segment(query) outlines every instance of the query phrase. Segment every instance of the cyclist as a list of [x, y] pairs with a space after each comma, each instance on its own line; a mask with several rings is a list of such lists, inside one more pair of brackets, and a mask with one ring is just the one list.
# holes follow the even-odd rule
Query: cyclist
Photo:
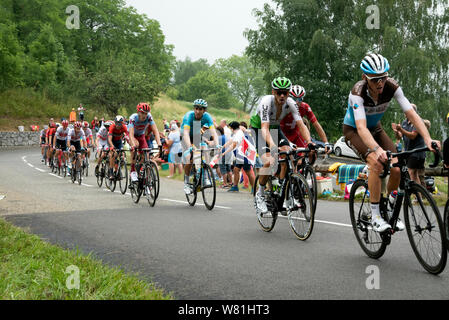
[[[56, 132], [56, 124], [54, 121], [50, 121], [50, 127], [47, 131], [46, 136], [46, 143], [48, 146], [47, 155], [47, 159], [50, 160], [52, 157], [54, 153], [54, 149], [52, 148], [53, 144], [54, 137]], [[50, 168], [50, 161], [49, 161], [48, 165]]]
[[184, 192], [188, 195], [192, 193], [193, 191], [189, 185], [190, 176], [193, 160], [191, 157], [192, 144], [201, 146], [201, 139], [204, 134], [211, 136], [215, 146], [218, 146], [218, 138], [211, 115], [207, 112], [208, 104], [204, 99], [196, 99], [193, 104], [194, 110], [186, 113], [183, 118], [181, 126], [182, 140], [182, 144], [184, 152], [184, 169], [185, 179]]
[[68, 161], [67, 146], [67, 138], [70, 130], [68, 127], [69, 123], [66, 119], [62, 121], [62, 126], [58, 127], [55, 134], [55, 138], [53, 144], [53, 148], [58, 150], [58, 152], [62, 152], [64, 156], [64, 160]]
[[160, 139], [159, 132], [156, 125], [150, 112], [152, 107], [147, 103], [139, 103], [137, 106], [137, 113], [130, 116], [128, 128], [131, 145], [131, 180], [134, 182], [138, 181], [138, 177], [135, 168], [135, 153], [134, 149], [144, 149], [149, 148], [145, 139], [145, 133], [147, 126], [150, 126], [160, 150], [162, 146]]
[[95, 168], [95, 174], [97, 178], [99, 174], [99, 166], [101, 162], [106, 155], [105, 151], [109, 151], [108, 138], [109, 132], [109, 128], [112, 123], [109, 121], [105, 121], [100, 128], [96, 136], [96, 139], [97, 153], [99, 153], [97, 164]]
[[[379, 204], [381, 193], [381, 180], [379, 176], [383, 169], [383, 165], [387, 160], [386, 151], [396, 152], [396, 146], [384, 131], [380, 122], [392, 99], [395, 98], [404, 113], [424, 139], [425, 144], [430, 150], [434, 151], [431, 146], [432, 140], [424, 123], [412, 107], [409, 101], [405, 96], [402, 89], [394, 79], [390, 78], [388, 73], [390, 66], [387, 59], [379, 54], [374, 53], [366, 55], [359, 66], [363, 70], [362, 80], [356, 83], [349, 95], [347, 112], [344, 119], [343, 132], [346, 142], [362, 159], [368, 163], [369, 170], [368, 183], [372, 214], [372, 224], [375, 231], [382, 232], [392, 227], [380, 216]], [[391, 168], [391, 173], [387, 187], [388, 194], [397, 189], [400, 181], [400, 173], [399, 168]], [[399, 230], [405, 229], [402, 221], [398, 221], [397, 226]], [[395, 163], [399, 160], [394, 158], [391, 163]], [[441, 143], [437, 142], [438, 148]]]
[[[82, 128], [82, 123], [80, 122], [75, 122], [74, 127], [74, 128], [69, 130], [69, 132], [67, 136], [67, 145], [70, 151], [70, 156], [72, 159], [71, 167], [73, 168], [75, 161], [74, 152], [80, 152], [85, 150], [86, 144], [86, 140], [84, 132]], [[80, 156], [79, 155], [80, 163], [82, 160]], [[71, 169], [70, 166], [69, 169]]]
[[110, 155], [110, 170], [109, 175], [112, 180], [114, 177], [113, 172], [114, 166], [115, 160], [117, 156], [115, 149], [119, 151], [123, 148], [123, 139], [128, 133], [127, 127], [124, 123], [124, 119], [121, 115], [117, 115], [113, 124], [109, 128], [108, 140], [110, 149], [112, 152]]
[[83, 124], [83, 128], [86, 138], [86, 143], [87, 155], [89, 159], [90, 157], [90, 151], [89, 147], [90, 147], [92, 143], [95, 146], [93, 138], [93, 134], [91, 129], [89, 127], [89, 123], [86, 121], [84, 121]]
[[41, 130], [40, 135], [41, 152], [42, 156], [42, 162], [45, 162], [45, 158], [46, 156], [45, 152], [46, 142], [46, 134], [49, 128], [47, 124], [46, 126], [45, 124], [44, 129]]
[[[266, 184], [271, 173], [270, 167], [274, 164], [276, 160], [272, 155], [277, 155], [278, 149], [283, 152], [291, 150], [289, 141], [280, 129], [280, 123], [287, 115], [291, 114], [303, 138], [306, 145], [312, 144], [310, 134], [299, 113], [296, 103], [289, 95], [292, 85], [290, 80], [284, 77], [277, 77], [272, 82], [272, 95], [263, 96], [255, 113], [251, 118], [250, 123], [254, 131], [254, 135], [257, 150], [263, 161], [263, 166], [259, 171], [259, 183], [258, 190], [256, 194], [256, 206], [260, 213], [263, 214], [268, 212], [264, 194]], [[286, 184], [284, 180], [287, 169], [287, 162], [282, 162], [280, 168], [279, 180], [282, 194]], [[272, 131], [276, 137], [271, 136]]]
[[[326, 153], [332, 152], [326, 134], [318, 121], [311, 108], [307, 103], [303, 102], [306, 93], [303, 87], [299, 85], [294, 85], [290, 91], [290, 96], [296, 103], [297, 108], [299, 113], [302, 118], [307, 117], [310, 123], [314, 127], [320, 138], [325, 144]], [[288, 114], [281, 122], [281, 128], [283, 132], [290, 142], [294, 143], [297, 147], [306, 147], [307, 145], [304, 140], [300, 133], [299, 129], [296, 125], [296, 122], [291, 114]]]

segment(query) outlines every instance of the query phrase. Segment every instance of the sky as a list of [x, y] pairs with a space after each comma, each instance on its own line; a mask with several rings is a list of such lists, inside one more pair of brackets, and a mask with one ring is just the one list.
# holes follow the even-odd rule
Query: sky
[[166, 38], [166, 44], [174, 45], [173, 55], [178, 59], [183, 60], [188, 56], [193, 60], [203, 58], [212, 64], [217, 58], [228, 58], [234, 54], [239, 55], [243, 54], [248, 42], [243, 33], [245, 29], [257, 29], [258, 25], [256, 19], [251, 13], [254, 8], [262, 9], [265, 2], [271, 4], [271, 0], [150, 0], [126, 0], [126, 4], [137, 9], [138, 13], [145, 14], [150, 18], [159, 21], [162, 31]]

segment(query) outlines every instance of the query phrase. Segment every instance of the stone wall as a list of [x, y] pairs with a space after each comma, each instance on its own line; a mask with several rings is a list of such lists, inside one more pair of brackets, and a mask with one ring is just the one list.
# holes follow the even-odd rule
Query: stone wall
[[31, 146], [40, 144], [40, 137], [39, 139], [40, 132], [33, 132], [0, 132], [0, 147], [15, 146]]

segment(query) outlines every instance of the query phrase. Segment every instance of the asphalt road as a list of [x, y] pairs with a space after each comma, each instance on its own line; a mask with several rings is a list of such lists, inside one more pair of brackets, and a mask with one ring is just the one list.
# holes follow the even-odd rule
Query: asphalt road
[[[272, 233], [263, 232], [258, 225], [249, 192], [231, 194], [218, 189], [216, 208], [211, 213], [202, 206], [189, 207], [185, 201], [182, 182], [162, 179], [160, 195], [155, 207], [151, 209], [143, 198], [137, 206], [128, 196], [98, 188], [92, 175], [83, 181], [84, 185], [72, 184], [68, 178], [62, 179], [49, 174], [49, 170], [40, 161], [40, 153], [37, 148], [23, 149], [0, 150], [0, 200], [0, 215], [17, 226], [23, 227], [50, 242], [66, 248], [78, 248], [85, 253], [89, 253], [109, 264], [123, 267], [127, 271], [139, 272], [143, 279], [151, 279], [179, 299], [434, 299], [449, 299], [449, 274], [447, 269], [438, 276], [429, 275], [417, 261], [404, 231], [395, 235], [384, 256], [378, 260], [368, 259], [359, 246], [351, 229], [347, 202], [318, 202], [315, 228], [311, 237], [305, 242], [298, 241], [291, 231], [287, 219], [279, 219]], [[372, 282], [371, 266], [378, 270], [379, 282]], [[367, 283], [378, 283], [378, 288], [368, 290]]]

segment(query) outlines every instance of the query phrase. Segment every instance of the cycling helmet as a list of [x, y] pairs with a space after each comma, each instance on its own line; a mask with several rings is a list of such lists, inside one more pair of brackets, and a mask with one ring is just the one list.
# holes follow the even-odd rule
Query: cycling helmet
[[84, 128], [89, 128], [89, 123], [86, 121], [85, 121], [82, 123]]
[[81, 122], [77, 122], [79, 121], [75, 122], [74, 127], [75, 128], [81, 128], [82, 126]]
[[49, 128], [48, 125], [44, 125], [44, 130], [47, 130]]
[[122, 123], [124, 122], [124, 118], [120, 115], [117, 115], [115, 118], [115, 123]]
[[140, 112], [148, 112], [146, 113], [150, 112], [151, 108], [149, 104], [147, 103], [139, 103], [137, 106], [137, 111]]
[[208, 106], [208, 104], [205, 100], [201, 99], [196, 99], [193, 104], [193, 107], [199, 106], [197, 107], [207, 108]]
[[370, 54], [366, 56], [365, 56], [361, 63], [360, 67], [365, 74], [382, 74], [387, 72], [390, 68], [390, 66], [387, 59], [382, 56], [383, 55], [377, 54]]
[[291, 88], [290, 92], [290, 96], [294, 98], [299, 98], [303, 99], [304, 98], [306, 93], [303, 87], [299, 85], [295, 85]]
[[56, 123], [56, 128], [60, 127], [62, 125], [60, 123]]
[[67, 120], [63, 120], [62, 122], [62, 126], [65, 128], [67, 128], [69, 124], [69, 123]]
[[290, 90], [292, 85], [291, 81], [287, 78], [283, 77], [277, 77], [279, 78], [275, 78], [272, 82], [272, 88], [275, 90]]
[[105, 122], [104, 121], [104, 126], [107, 128], [113, 124], [114, 123], [110, 120], [109, 120]]

